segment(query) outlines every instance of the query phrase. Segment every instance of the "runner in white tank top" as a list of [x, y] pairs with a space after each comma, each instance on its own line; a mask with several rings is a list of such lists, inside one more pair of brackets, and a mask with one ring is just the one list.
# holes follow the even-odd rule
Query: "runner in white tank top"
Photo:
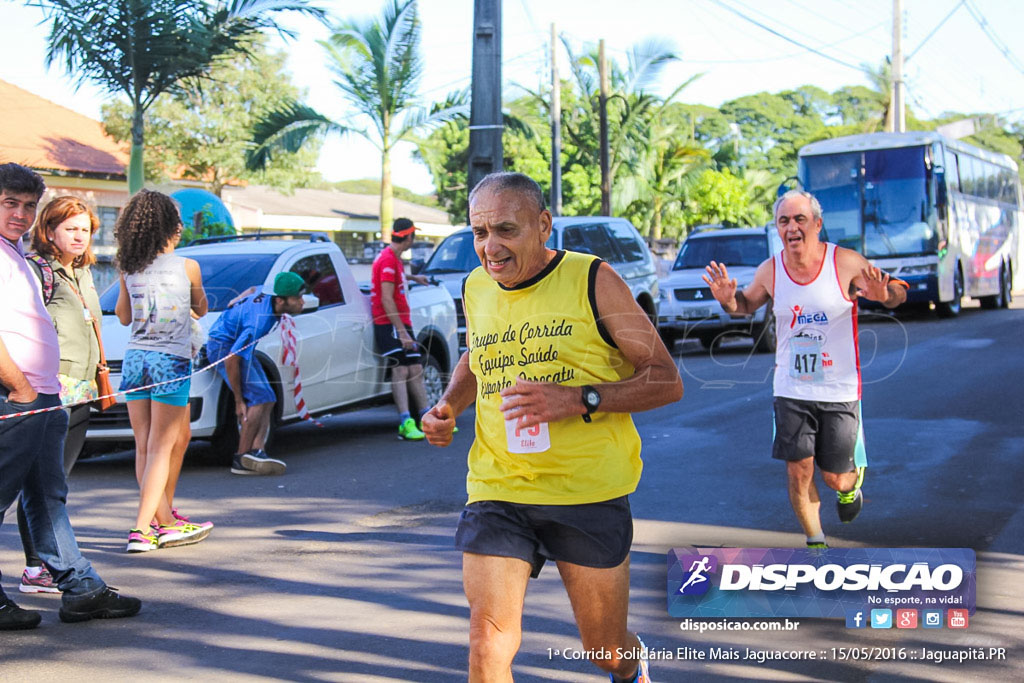
[[772, 301], [778, 340], [774, 381], [774, 396], [813, 401], [859, 401], [861, 396], [859, 357], [856, 339], [857, 334], [856, 301], [850, 299], [840, 286], [835, 262], [837, 250], [835, 245], [825, 243], [826, 250], [818, 273], [811, 281], [799, 282], [789, 274], [781, 253], [774, 256], [774, 294]]
[[726, 312], [751, 315], [772, 298], [778, 336], [774, 382], [776, 431], [772, 457], [786, 461], [791, 503], [811, 548], [827, 547], [819, 516], [820, 501], [813, 477], [816, 463], [827, 486], [837, 492], [837, 509], [841, 522], [853, 521], [863, 505], [862, 483], [865, 464], [859, 405], [861, 391], [856, 321], [856, 296], [862, 296], [893, 309], [906, 300], [906, 285], [874, 267], [859, 253], [819, 241], [822, 222], [820, 203], [809, 193], [793, 190], [783, 195], [775, 205], [776, 227], [784, 245], [782, 253], [761, 263], [751, 284], [740, 291], [724, 265], [712, 262], [704, 279]]

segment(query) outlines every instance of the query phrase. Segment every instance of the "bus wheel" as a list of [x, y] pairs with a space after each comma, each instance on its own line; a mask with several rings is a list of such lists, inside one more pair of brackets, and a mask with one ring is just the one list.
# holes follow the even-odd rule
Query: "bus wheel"
[[1009, 291], [1008, 282], [1005, 266], [1000, 266], [999, 281], [998, 286], [999, 290], [997, 294], [983, 297], [980, 298], [981, 308], [990, 310], [994, 309], [1007, 308], [1009, 305], [1011, 295]]
[[942, 318], [948, 318], [958, 316], [962, 307], [961, 301], [964, 289], [962, 271], [958, 265], [954, 275], [954, 288], [952, 301], [946, 302], [936, 302], [936, 309], [938, 316]]

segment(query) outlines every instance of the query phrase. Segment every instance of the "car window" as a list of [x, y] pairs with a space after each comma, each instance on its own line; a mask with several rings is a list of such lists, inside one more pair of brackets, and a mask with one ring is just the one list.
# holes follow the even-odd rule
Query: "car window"
[[648, 249], [631, 225], [623, 221], [612, 221], [606, 225], [625, 261], [631, 263], [645, 261]]
[[[252, 286], [262, 286], [277, 258], [277, 254], [209, 254], [199, 255], [189, 254], [188, 257], [198, 262], [200, 267], [210, 312], [224, 311], [230, 301], [243, 291]], [[100, 300], [103, 313], [113, 315], [118, 295], [118, 283], [116, 280], [102, 295]]]
[[481, 264], [474, 249], [472, 232], [450, 234], [434, 251], [429, 261], [421, 273], [426, 275], [433, 274], [468, 272]]
[[621, 263], [623, 260], [602, 223], [593, 224], [579, 224], [568, 226], [563, 229], [562, 245], [563, 249], [594, 255], [610, 263]]
[[687, 239], [673, 266], [673, 270], [688, 268], [704, 268], [713, 260], [727, 266], [759, 266], [769, 255], [766, 234], [762, 232], [748, 235], [712, 236]]
[[289, 270], [300, 275], [305, 281], [310, 292], [318, 297], [320, 308], [332, 305], [345, 304], [344, 298], [339, 279], [329, 254], [317, 254], [300, 259]]

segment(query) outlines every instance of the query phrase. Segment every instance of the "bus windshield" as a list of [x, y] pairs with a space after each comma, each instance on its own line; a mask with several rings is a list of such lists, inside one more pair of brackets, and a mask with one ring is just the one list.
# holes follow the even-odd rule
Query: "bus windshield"
[[860, 251], [868, 258], [918, 255], [936, 253], [937, 241], [933, 224], [935, 218], [927, 190], [927, 177], [924, 147], [905, 147], [842, 154], [804, 157], [801, 161], [805, 187], [816, 196], [822, 205], [824, 222], [831, 239], [839, 245]]

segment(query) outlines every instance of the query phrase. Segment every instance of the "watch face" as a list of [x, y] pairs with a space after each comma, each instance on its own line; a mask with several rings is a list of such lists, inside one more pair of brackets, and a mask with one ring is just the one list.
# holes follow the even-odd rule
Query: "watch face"
[[597, 407], [600, 401], [600, 396], [597, 391], [592, 389], [588, 389], [584, 394], [584, 400], [588, 407], [593, 408]]

